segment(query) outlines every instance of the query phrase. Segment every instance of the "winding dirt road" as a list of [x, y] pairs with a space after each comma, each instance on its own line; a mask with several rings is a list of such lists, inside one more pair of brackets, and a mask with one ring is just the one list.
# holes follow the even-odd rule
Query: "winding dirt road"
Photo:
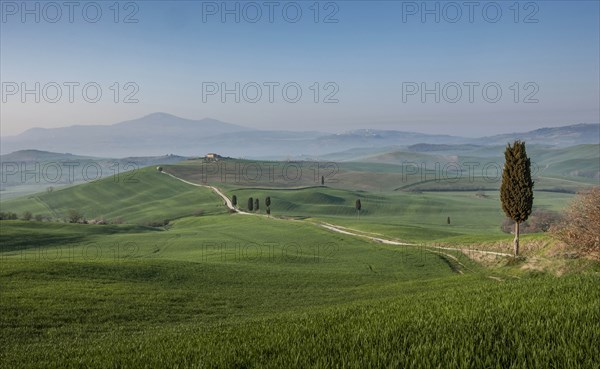
[[221, 197], [224, 201], [224, 205], [229, 209], [237, 213], [247, 215], [259, 215], [255, 214], [244, 212], [234, 207], [231, 200], [219, 189], [216, 187], [208, 185], [203, 185], [191, 182], [175, 176], [171, 174], [164, 171], [160, 172], [173, 178], [193, 186], [211, 189], [214, 192]]

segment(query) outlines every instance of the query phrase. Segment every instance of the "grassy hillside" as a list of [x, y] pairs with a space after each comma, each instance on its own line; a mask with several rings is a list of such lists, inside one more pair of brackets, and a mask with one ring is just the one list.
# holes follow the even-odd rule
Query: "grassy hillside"
[[[320, 185], [322, 177], [328, 187], [350, 190], [379, 191], [407, 190], [412, 191], [460, 191], [499, 190], [503, 160], [503, 147], [496, 147], [494, 156], [482, 156], [490, 153], [490, 148], [478, 148], [473, 151], [452, 153], [432, 152], [395, 151], [363, 157], [354, 162], [325, 162], [309, 161], [285, 162], [226, 159], [216, 162], [205, 162], [200, 159], [167, 166], [169, 172], [196, 183], [208, 183], [221, 187], [299, 188]], [[538, 191], [562, 192], [574, 193], [589, 186], [599, 185], [600, 165], [600, 145], [580, 145], [562, 149], [535, 146], [531, 148], [532, 172]]]
[[226, 210], [222, 205], [222, 200], [208, 189], [197, 188], [176, 180], [158, 172], [153, 168], [145, 168], [135, 172], [135, 176], [111, 177], [86, 184], [55, 191], [51, 193], [41, 193], [22, 198], [13, 199], [0, 203], [1, 211], [11, 211], [19, 214], [25, 211], [30, 211], [35, 214], [44, 214], [54, 218], [61, 218], [65, 217], [69, 209], [75, 209], [81, 212], [89, 219], [102, 218], [112, 220], [120, 218], [127, 223], [143, 223], [191, 215], [201, 209], [205, 214], [222, 213]]
[[[258, 366], [272, 368], [340, 367], [359, 368], [371, 366], [429, 368], [438, 366], [457, 368], [486, 367], [536, 367], [597, 368], [600, 310], [597, 277], [533, 278], [500, 281], [475, 275], [394, 281], [380, 272], [368, 278], [360, 271], [335, 271], [325, 264], [315, 273], [299, 273], [296, 269], [233, 265], [214, 265], [195, 262], [160, 261], [91, 262], [6, 262], [0, 275], [3, 289], [0, 348], [3, 365], [14, 368], [79, 367], [170, 367], [233, 368]], [[428, 262], [421, 269], [432, 269]], [[407, 264], [398, 264], [400, 270]]]
[[[463, 235], [481, 235], [487, 237], [505, 238], [509, 236], [501, 232], [500, 225], [505, 217], [500, 206], [499, 194], [495, 192], [446, 192], [418, 193], [406, 192], [384, 193], [373, 193], [361, 191], [352, 191], [323, 187], [314, 187], [298, 190], [254, 188], [227, 188], [228, 197], [237, 195], [240, 208], [246, 208], [248, 197], [259, 198], [262, 206], [260, 213], [265, 214], [264, 199], [268, 196], [272, 197], [271, 214], [275, 216], [299, 216], [323, 220], [367, 231], [381, 233], [407, 241], [415, 242], [428, 241], [439, 241]], [[543, 192], [535, 192], [534, 209], [539, 210], [561, 211], [574, 195]], [[355, 199], [361, 199], [362, 207], [359, 219], [355, 206]], [[447, 217], [451, 217], [451, 224], [447, 225]]]
[[[415, 189], [437, 188], [441, 183], [433, 181], [406, 187], [409, 191], [374, 191], [354, 190], [318, 185], [302, 188], [274, 188], [258, 186], [240, 186], [234, 183], [221, 183], [213, 179], [212, 183], [224, 189], [229, 198], [236, 194], [240, 208], [245, 208], [249, 197], [259, 198], [261, 203], [260, 213], [265, 213], [264, 199], [269, 195], [272, 200], [272, 215], [301, 217], [329, 221], [367, 231], [381, 233], [407, 241], [415, 242], [430, 241], [444, 241], [450, 238], [477, 235], [502, 238], [508, 236], [500, 231], [500, 225], [504, 219], [497, 191], [436, 191], [418, 193]], [[155, 169], [147, 168], [137, 172], [132, 181], [123, 180], [116, 182], [111, 178], [50, 193], [43, 193], [27, 197], [1, 202], [1, 210], [19, 213], [30, 211], [35, 214], [46, 214], [55, 218], [63, 218], [69, 209], [78, 209], [88, 218], [123, 219], [124, 223], [141, 224], [175, 219], [200, 212], [205, 215], [227, 212], [219, 197], [207, 189], [191, 186], [159, 173]], [[572, 194], [547, 192], [536, 190], [535, 194], [534, 209], [561, 211], [572, 198]], [[184, 165], [168, 166], [168, 171], [203, 184], [198, 162], [188, 162]], [[362, 207], [360, 218], [354, 208], [355, 199], [361, 199]], [[369, 173], [357, 163], [355, 170], [364, 170], [365, 175]], [[447, 217], [451, 217], [451, 225], [447, 224]]]
[[228, 368], [254, 366], [281, 368], [337, 365], [343, 367], [392, 366], [424, 368], [435, 367], [529, 367], [594, 368], [600, 329], [598, 274], [557, 278], [523, 274], [519, 280], [503, 275], [502, 269], [486, 270], [463, 258], [461, 266], [452, 257], [413, 247], [392, 247], [328, 232], [305, 223], [240, 215], [219, 215], [179, 219], [168, 231], [132, 226], [99, 226], [10, 221], [1, 221], [2, 266], [0, 280], [2, 286], [0, 356], [8, 368], [76, 367], [81, 366], [130, 368], [187, 366]]
[[0, 199], [5, 200], [45, 191], [51, 188], [57, 189], [83, 183], [87, 183], [101, 178], [118, 176], [122, 179], [133, 179], [140, 168], [162, 164], [172, 164], [187, 159], [179, 156], [171, 155], [156, 157], [133, 157], [117, 159], [92, 157], [35, 150], [23, 150], [0, 156]]

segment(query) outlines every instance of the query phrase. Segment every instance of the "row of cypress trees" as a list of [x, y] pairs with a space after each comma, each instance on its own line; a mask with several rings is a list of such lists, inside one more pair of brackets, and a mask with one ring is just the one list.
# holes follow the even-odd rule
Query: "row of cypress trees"
[[[253, 197], [249, 197], [248, 199], [247, 206], [248, 211], [259, 211], [260, 209], [260, 202], [259, 198], [254, 199]], [[266, 212], [268, 214], [270, 214], [271, 199], [269, 195], [265, 198]], [[233, 194], [232, 199], [232, 205], [237, 208], [238, 203], [237, 196]]]

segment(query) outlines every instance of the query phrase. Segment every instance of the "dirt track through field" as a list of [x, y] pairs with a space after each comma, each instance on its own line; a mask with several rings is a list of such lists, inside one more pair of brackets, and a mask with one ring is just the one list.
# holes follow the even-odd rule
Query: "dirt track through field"
[[[390, 245], [407, 246], [424, 246], [417, 244], [409, 243], [380, 237], [361, 231], [354, 229], [328, 223], [318, 223], [306, 222], [337, 233], [368, 239], [371, 241]], [[268, 217], [266, 215], [244, 212], [234, 207], [231, 201], [221, 190], [214, 186], [198, 184], [182, 179], [164, 171], [161, 173], [163, 173], [192, 186], [201, 187], [210, 189], [222, 198], [226, 207], [238, 214], [246, 215], [263, 216]], [[508, 257], [513, 256], [510, 254], [491, 251], [455, 248], [438, 246], [425, 246], [428, 248], [442, 250], [457, 251], [465, 253], [470, 252], [480, 253], [492, 255]], [[299, 221], [297, 220], [289, 220], [292, 221]]]

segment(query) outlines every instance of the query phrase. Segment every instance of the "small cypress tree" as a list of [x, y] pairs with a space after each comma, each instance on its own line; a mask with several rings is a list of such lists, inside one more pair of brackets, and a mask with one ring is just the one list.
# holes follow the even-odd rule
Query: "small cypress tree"
[[255, 211], [259, 211], [259, 200], [257, 197], [254, 201], [254, 209]]
[[447, 224], [450, 225], [451, 224], [451, 220], [450, 217], [447, 217]]
[[321, 185], [323, 186], [325, 182], [324, 176], [322, 176], [321, 179]]
[[358, 218], [360, 218], [360, 211], [362, 207], [360, 199], [357, 199], [355, 203], [355, 207], [358, 213]]
[[248, 211], [253, 211], [254, 203], [254, 201], [252, 197], [251, 196], [248, 200]]
[[534, 183], [531, 178], [531, 164], [526, 152], [525, 143], [521, 141], [517, 140], [512, 145], [508, 144], [505, 151], [505, 162], [502, 177], [502, 182], [500, 192], [500, 196], [503, 212], [515, 222], [514, 257], [518, 256], [519, 250], [519, 227], [520, 223], [526, 221], [531, 213], [533, 202], [533, 191]]
[[270, 207], [271, 203], [271, 199], [268, 195], [268, 197], [266, 197], [265, 201], [265, 205], [268, 207], [266, 208]]
[[237, 205], [237, 197], [238, 196], [234, 195], [232, 197], [232, 203], [233, 207], [236, 207]]

